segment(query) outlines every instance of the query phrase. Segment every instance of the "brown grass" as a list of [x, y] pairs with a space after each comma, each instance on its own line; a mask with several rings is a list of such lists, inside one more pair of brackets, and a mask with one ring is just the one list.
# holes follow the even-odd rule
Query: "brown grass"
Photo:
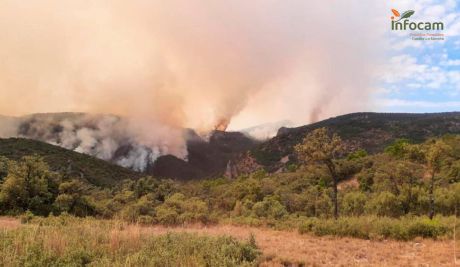
[[[319, 237], [308, 235], [301, 235], [294, 231], [279, 231], [270, 229], [227, 225], [221, 225], [206, 227], [195, 225], [180, 227], [126, 225], [122, 227], [115, 227], [111, 232], [110, 239], [111, 249], [117, 250], [121, 240], [129, 240], [131, 250], [140, 247], [139, 238], [148, 235], [155, 235], [170, 232], [190, 232], [214, 236], [223, 235], [229, 235], [242, 240], [247, 240], [249, 235], [254, 234], [257, 243], [263, 252], [263, 256], [261, 266], [295, 266], [301, 263], [307, 266], [460, 266], [460, 259], [456, 260], [459, 265], [455, 265], [454, 256], [454, 244], [453, 240], [438, 241], [425, 239], [419, 239], [410, 242], [392, 241], [374, 241], [349, 238]], [[0, 218], [0, 230], [6, 230], [20, 227], [20, 223], [16, 219], [8, 218]], [[57, 240], [56, 244], [49, 244], [59, 250], [66, 241], [57, 236], [52, 239]]]
[[21, 224], [19, 220], [14, 218], [6, 217], [0, 217], [0, 229], [13, 229], [19, 227]]
[[358, 177], [352, 177], [352, 178], [342, 181], [339, 182], [338, 186], [338, 190], [343, 190], [349, 188], [359, 188], [359, 182], [357, 178]]
[[308, 266], [454, 266], [453, 241], [438, 241], [423, 239], [410, 242], [390, 241], [374, 241], [350, 238], [319, 237], [307, 235], [301, 235], [296, 232], [280, 231], [269, 229], [224, 225], [209, 227], [202, 227], [194, 226], [174, 228], [167, 228], [159, 226], [145, 228], [143, 231], [151, 233], [164, 233], [169, 231], [194, 232], [211, 235], [230, 235], [240, 239], [246, 239], [251, 233], [255, 235], [258, 246], [262, 249], [265, 259], [261, 266], [280, 266], [283, 262], [294, 264], [302, 263]]
[[139, 250], [142, 245], [141, 238], [143, 227], [136, 225], [131, 224], [123, 227], [117, 227], [111, 230], [110, 235], [110, 247], [113, 252], [121, 248], [121, 244], [127, 244], [128, 247], [133, 250]]

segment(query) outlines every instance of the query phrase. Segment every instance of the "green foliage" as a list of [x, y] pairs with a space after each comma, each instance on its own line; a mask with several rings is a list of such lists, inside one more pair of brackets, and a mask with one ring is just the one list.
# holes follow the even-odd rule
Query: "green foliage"
[[299, 166], [295, 164], [292, 163], [288, 165], [287, 166], [286, 168], [288, 172], [295, 172], [298, 168]]
[[338, 218], [338, 188], [337, 190], [338, 182], [341, 178], [338, 171], [337, 160], [339, 158], [345, 153], [345, 147], [340, 137], [335, 133], [330, 137], [326, 128], [319, 128], [306, 135], [302, 142], [296, 145], [294, 149], [299, 160], [305, 164], [318, 163], [324, 164], [327, 168], [330, 176], [333, 182], [332, 185], [333, 190], [332, 199], [334, 210], [334, 217]]
[[26, 156], [21, 161], [16, 163], [12, 162], [8, 163], [8, 173], [2, 184], [0, 192], [0, 206], [3, 211], [9, 211], [14, 213], [21, 212], [28, 210], [37, 215], [46, 215], [51, 212], [52, 204], [57, 194], [57, 188], [60, 177], [54, 173], [50, 171], [48, 166], [41, 158], [34, 156]]
[[430, 140], [429, 142], [428, 140], [427, 148], [425, 154], [427, 165], [429, 169], [432, 173], [436, 173], [440, 171], [444, 160], [446, 160], [446, 158], [451, 152], [452, 148], [445, 143], [444, 141], [440, 140]]
[[61, 212], [65, 212], [79, 216], [87, 216], [95, 214], [95, 208], [90, 198], [84, 194], [89, 190], [87, 185], [78, 180], [71, 180], [61, 183], [59, 186], [59, 194], [56, 198], [54, 202], [54, 206]]
[[455, 214], [457, 209], [457, 214], [460, 214], [460, 183], [455, 183], [457, 184], [453, 184], [446, 188], [440, 188], [436, 189], [434, 193], [435, 197], [434, 196], [435, 202], [435, 210], [444, 215], [448, 215]]
[[7, 175], [8, 173], [8, 159], [6, 157], [0, 156], [0, 184]]
[[142, 196], [142, 197], [133, 202], [129, 203], [125, 205], [120, 212], [120, 217], [125, 220], [131, 222], [138, 222], [140, 219], [142, 223], [150, 223], [154, 222], [155, 211], [153, 202], [146, 196]]
[[359, 183], [359, 189], [364, 192], [368, 192], [372, 190], [374, 183], [374, 181], [375, 171], [369, 169], [365, 169], [356, 175], [357, 179]]
[[90, 156], [38, 141], [28, 139], [16, 138], [10, 138], [8, 139], [0, 139], [0, 157], [3, 156], [11, 160], [18, 161], [27, 156], [36, 155], [40, 157], [50, 166], [52, 170], [58, 171], [64, 178], [73, 177], [77, 177], [83, 181], [88, 182], [94, 185], [104, 187], [112, 187], [123, 180], [136, 178], [140, 177], [139, 173], [130, 170]]
[[368, 154], [365, 149], [360, 149], [358, 150], [353, 152], [348, 155], [347, 158], [349, 160], [356, 160], [364, 158], [369, 155]]
[[460, 160], [456, 160], [452, 162], [450, 168], [447, 168], [443, 174], [442, 176], [446, 177], [446, 179], [449, 183], [453, 183], [460, 182]]
[[398, 159], [403, 159], [406, 155], [408, 148], [410, 145], [410, 143], [408, 139], [396, 139], [392, 144], [386, 147], [384, 151], [388, 154]]
[[306, 136], [303, 141], [294, 147], [297, 155], [301, 161], [306, 163], [317, 162], [322, 162], [326, 163], [341, 156], [344, 152], [344, 146], [340, 138], [337, 134], [329, 135], [326, 128], [320, 128], [313, 131]]
[[139, 253], [142, 259], [133, 265], [142, 266], [178, 266], [182, 265], [211, 266], [253, 266], [260, 253], [257, 249], [253, 240], [247, 240], [249, 242], [241, 243], [230, 237], [220, 237], [214, 238], [190, 234], [173, 234], [171, 233], [149, 240], [144, 248]]
[[[44, 158], [37, 156], [29, 156], [16, 160], [0, 158], [0, 175], [4, 175], [0, 182], [0, 214], [13, 215], [25, 214], [21, 218], [26, 222], [38, 220], [36, 215], [45, 216], [65, 214], [81, 217], [92, 216], [108, 219], [116, 218], [129, 222], [147, 224], [157, 223], [171, 225], [194, 223], [208, 224], [222, 221], [260, 226], [295, 228], [302, 221], [318, 220], [326, 224], [324, 232], [329, 232], [328, 220], [334, 215], [334, 180], [331, 174], [335, 172], [338, 192], [337, 204], [344, 216], [362, 218], [374, 217], [389, 220], [429, 215], [432, 210], [443, 216], [450, 216], [460, 209], [460, 185], [459, 181], [460, 165], [460, 138], [449, 136], [414, 145], [404, 141], [397, 141], [387, 153], [367, 154], [359, 150], [346, 157], [334, 143], [334, 137], [321, 130], [313, 140], [307, 140], [309, 154], [303, 154], [306, 165], [288, 171], [271, 173], [261, 170], [232, 179], [222, 178], [183, 182], [147, 177], [136, 179], [126, 179], [110, 187], [100, 186], [79, 177], [61, 171], [66, 166], [50, 167]], [[393, 238], [409, 238], [418, 233], [423, 236], [439, 236], [438, 228], [423, 221], [411, 230], [405, 229], [398, 223], [386, 233], [374, 231], [375, 235], [389, 236]], [[324, 140], [329, 143], [322, 153], [315, 154], [312, 147], [321, 145]], [[357, 229], [351, 229], [358, 236], [366, 236]], [[322, 164], [325, 156], [332, 156], [327, 164]], [[320, 234], [324, 231], [319, 225], [317, 230], [311, 232]], [[75, 257], [84, 258], [88, 256], [75, 252]], [[336, 230], [340, 234], [350, 227]]]
[[367, 203], [366, 208], [369, 213], [373, 213], [379, 216], [385, 216], [396, 217], [402, 215], [403, 211], [402, 209], [402, 205], [400, 200], [397, 196], [390, 192], [385, 191], [375, 195], [371, 200]]
[[262, 201], [255, 203], [252, 208], [253, 214], [254, 216], [259, 217], [264, 217], [268, 218], [279, 219], [286, 215], [287, 213], [286, 209], [278, 200], [273, 197], [265, 197]]
[[451, 218], [442, 218], [431, 220], [426, 217], [404, 217], [397, 219], [386, 217], [367, 216], [365, 217], [343, 217], [336, 220], [324, 220], [313, 218], [305, 220], [299, 227], [299, 233], [312, 233], [319, 236], [330, 235], [344, 237], [351, 237], [369, 239], [384, 239], [389, 238], [399, 240], [410, 240], [417, 237], [430, 238], [442, 237], [451, 233], [452, 229], [452, 223]]
[[353, 216], [359, 216], [364, 214], [365, 210], [365, 206], [367, 201], [367, 197], [364, 193], [360, 192], [351, 192], [346, 194], [343, 198], [342, 204], [343, 210], [346, 215]]
[[174, 225], [174, 224], [193, 223], [199, 222], [204, 223], [208, 223], [210, 220], [208, 208], [205, 202], [197, 198], [191, 198], [187, 199], [182, 193], [177, 193], [166, 199], [166, 200], [163, 204], [159, 205], [156, 209], [157, 219], [160, 223]]

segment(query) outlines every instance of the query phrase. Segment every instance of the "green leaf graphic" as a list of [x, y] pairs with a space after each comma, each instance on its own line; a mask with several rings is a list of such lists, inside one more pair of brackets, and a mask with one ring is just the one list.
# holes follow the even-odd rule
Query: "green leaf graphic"
[[409, 11], [406, 11], [403, 13], [398, 21], [402, 20], [403, 19], [407, 19], [412, 16], [415, 12], [416, 11], [411, 10], [407, 10]]

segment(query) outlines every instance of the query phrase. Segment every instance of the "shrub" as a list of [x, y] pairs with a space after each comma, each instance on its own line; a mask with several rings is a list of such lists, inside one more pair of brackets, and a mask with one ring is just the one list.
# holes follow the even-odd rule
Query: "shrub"
[[198, 222], [202, 223], [206, 223], [210, 222], [209, 210], [205, 202], [197, 198], [191, 198], [187, 199], [182, 193], [176, 193], [170, 197], [166, 199], [164, 203], [155, 208], [156, 214], [156, 218], [160, 223], [172, 225], [175, 224], [190, 223], [194, 223]]
[[342, 205], [343, 212], [347, 215], [356, 216], [362, 215], [364, 213], [365, 209], [365, 205], [367, 201], [367, 198], [365, 194], [360, 192], [351, 192], [346, 194], [343, 198]]
[[430, 220], [426, 218], [423, 219], [415, 220], [415, 222], [411, 224], [409, 224], [408, 233], [408, 237], [411, 238], [419, 236], [419, 237], [430, 238], [435, 238], [439, 236], [441, 236], [447, 233], [448, 231], [448, 227], [444, 225], [441, 225], [441, 224], [438, 220], [434, 219], [435, 220]]
[[403, 217], [399, 219], [386, 217], [366, 216], [360, 217], [342, 217], [337, 220], [331, 219], [321, 219], [311, 218], [307, 219], [300, 225], [298, 229], [300, 233], [312, 233], [320, 236], [329, 235], [345, 237], [344, 236], [367, 239], [384, 238], [389, 238], [399, 240], [410, 240], [417, 237], [432, 238], [437, 238], [445, 235], [451, 232], [452, 223], [446, 221], [442, 222], [439, 220], [430, 220], [424, 217]]
[[179, 216], [178, 212], [174, 209], [170, 207], [164, 205], [160, 205], [160, 206], [156, 208], [156, 218], [158, 221], [160, 223], [168, 225], [172, 225], [179, 224]]
[[383, 191], [372, 198], [370, 200], [367, 204], [366, 207], [367, 212], [371, 214], [375, 214], [379, 216], [385, 216], [396, 217], [402, 214], [402, 209], [400, 200], [392, 193], [387, 191]]
[[263, 201], [255, 203], [252, 209], [254, 216], [259, 217], [263, 217], [270, 218], [279, 219], [286, 215], [287, 213], [286, 208], [277, 200], [273, 197], [264, 197]]
[[368, 154], [366, 150], [362, 149], [359, 149], [349, 154], [347, 157], [348, 160], [357, 160], [365, 157], [369, 155]]

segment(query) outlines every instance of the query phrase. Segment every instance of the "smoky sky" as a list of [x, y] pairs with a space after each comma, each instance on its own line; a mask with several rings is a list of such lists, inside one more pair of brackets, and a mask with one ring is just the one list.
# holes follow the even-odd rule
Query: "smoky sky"
[[203, 130], [211, 129], [221, 122], [229, 122], [232, 128], [245, 127], [260, 123], [286, 119], [300, 124], [342, 113], [366, 109], [371, 105], [369, 98], [373, 88], [371, 71], [381, 55], [381, 13], [387, 12], [378, 1], [361, 1], [355, 0], [330, 2], [306, 0], [237, 0], [227, 1], [203, 0], [97, 1], [41, 0], [21, 1], [5, 0], [0, 3], [0, 28], [2, 35], [0, 46], [0, 115], [21, 115], [39, 112], [62, 112], [72, 111], [121, 115], [132, 119], [142, 139], [150, 139], [159, 124], [172, 129], [187, 127]]

